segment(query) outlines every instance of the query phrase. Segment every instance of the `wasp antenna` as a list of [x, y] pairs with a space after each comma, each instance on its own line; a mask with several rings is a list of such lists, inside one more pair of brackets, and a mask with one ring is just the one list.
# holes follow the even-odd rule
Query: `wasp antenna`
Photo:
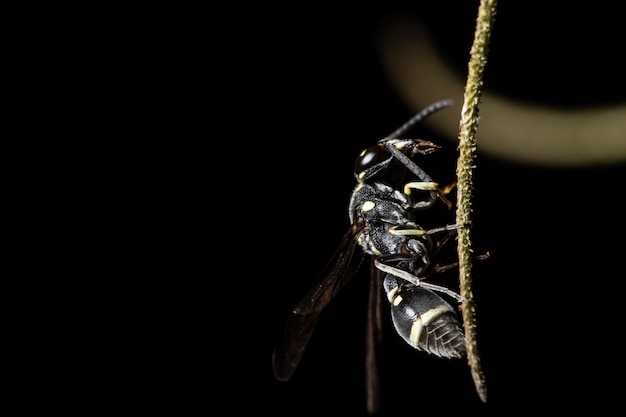
[[452, 99], [445, 99], [434, 103], [424, 109], [414, 116], [408, 121], [395, 131], [380, 141], [381, 142], [396, 139], [422, 120], [434, 113], [444, 108], [450, 107], [454, 103]]

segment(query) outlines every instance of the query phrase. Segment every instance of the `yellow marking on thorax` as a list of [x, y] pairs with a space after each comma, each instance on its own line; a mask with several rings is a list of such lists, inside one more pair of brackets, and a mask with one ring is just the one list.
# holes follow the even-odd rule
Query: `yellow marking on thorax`
[[398, 291], [398, 287], [395, 287], [394, 289], [387, 294], [387, 296], [389, 300], [392, 304], [394, 306], [398, 306], [403, 300], [402, 296], [400, 295], [395, 296]]
[[361, 206], [361, 210], [365, 212], [369, 211], [375, 208], [375, 203], [371, 201], [365, 201]]

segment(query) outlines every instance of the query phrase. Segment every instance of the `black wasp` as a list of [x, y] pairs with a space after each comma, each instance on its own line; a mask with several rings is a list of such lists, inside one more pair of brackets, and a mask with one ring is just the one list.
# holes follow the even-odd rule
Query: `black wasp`
[[[427, 277], [455, 265], [441, 266], [431, 265], [431, 258], [460, 226], [456, 224], [425, 230], [414, 220], [417, 211], [429, 208], [439, 199], [450, 208], [452, 204], [444, 197], [448, 190], [441, 188], [410, 158], [431, 153], [439, 147], [426, 140], [399, 138], [417, 123], [438, 110], [452, 105], [452, 100], [443, 100], [433, 104], [420, 112], [394, 132], [360, 154], [355, 162], [355, 175], [358, 182], [351, 196], [349, 210], [351, 225], [333, 256], [312, 287], [289, 314], [283, 332], [274, 350], [273, 367], [276, 378], [282, 381], [289, 380], [297, 367], [322, 311], [352, 277], [361, 263], [365, 252], [372, 257], [370, 290], [366, 335], [366, 374], [367, 408], [371, 414], [379, 407], [377, 366], [375, 359], [375, 344], [380, 341], [381, 331], [380, 303], [382, 286], [391, 305], [392, 320], [399, 335], [414, 348], [440, 357], [459, 358], [465, 355], [464, 335], [454, 308], [436, 293], [443, 293], [459, 302], [463, 301], [462, 297], [449, 289], [423, 281]], [[414, 181], [404, 181], [407, 170], [416, 177]], [[437, 241], [432, 235], [441, 236]]]

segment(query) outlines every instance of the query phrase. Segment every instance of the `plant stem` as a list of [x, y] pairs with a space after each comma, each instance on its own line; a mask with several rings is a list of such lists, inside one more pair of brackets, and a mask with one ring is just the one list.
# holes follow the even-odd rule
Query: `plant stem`
[[476, 307], [473, 298], [471, 274], [472, 262], [472, 252], [470, 234], [470, 227], [472, 223], [472, 212], [471, 199], [473, 191], [473, 160], [475, 156], [476, 146], [475, 134], [477, 129], [479, 118], [479, 105], [482, 89], [484, 68], [487, 60], [488, 45], [495, 16], [497, 0], [481, 0], [479, 6], [474, 39], [470, 54], [470, 60], [468, 66], [468, 76], [464, 94], [464, 100], [461, 116], [458, 147], [459, 153], [457, 165], [457, 199], [456, 222], [467, 226], [458, 230], [458, 243], [459, 275], [461, 295], [467, 300], [463, 307], [463, 316], [468, 362], [478, 395], [483, 402], [487, 402], [487, 392], [485, 378], [481, 368], [477, 345], [476, 318]]

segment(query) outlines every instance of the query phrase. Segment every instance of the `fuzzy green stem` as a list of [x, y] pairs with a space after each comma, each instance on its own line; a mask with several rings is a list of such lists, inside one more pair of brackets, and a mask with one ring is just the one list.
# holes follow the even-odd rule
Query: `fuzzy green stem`
[[470, 226], [472, 222], [472, 212], [471, 199], [473, 191], [473, 161], [476, 149], [476, 143], [475, 134], [477, 129], [479, 117], [479, 105], [482, 89], [484, 68], [487, 60], [488, 45], [495, 16], [497, 0], [480, 0], [476, 24], [474, 41], [471, 49], [468, 67], [468, 76], [464, 94], [464, 100], [460, 122], [457, 170], [457, 200], [456, 223], [469, 226], [458, 230], [458, 243], [459, 275], [461, 295], [467, 300], [463, 307], [463, 316], [468, 362], [478, 395], [483, 402], [487, 402], [487, 392], [485, 379], [481, 366], [477, 347], [476, 316], [475, 304], [473, 298], [471, 274], [472, 262], [472, 252], [470, 234]]

